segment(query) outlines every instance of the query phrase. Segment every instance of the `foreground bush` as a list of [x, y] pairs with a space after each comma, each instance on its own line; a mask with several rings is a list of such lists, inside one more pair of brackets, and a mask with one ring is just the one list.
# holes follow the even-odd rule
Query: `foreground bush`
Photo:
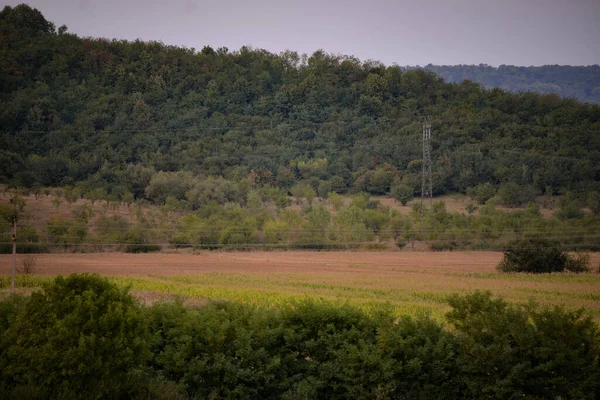
[[461, 376], [465, 384], [463, 395], [469, 398], [543, 398], [596, 399], [600, 394], [600, 342], [599, 331], [591, 319], [583, 315], [581, 311], [567, 311], [561, 308], [543, 309], [532, 303], [525, 306], [510, 305], [501, 299], [493, 299], [489, 293], [477, 293], [463, 297], [457, 296], [450, 297], [449, 303], [454, 309], [447, 314], [448, 321], [454, 325], [459, 346], [457, 361]]
[[552, 272], [562, 272], [566, 270], [577, 273], [589, 271], [589, 257], [584, 254], [577, 253], [572, 256], [562, 251], [560, 247], [554, 242], [540, 238], [532, 238], [512, 241], [504, 252], [503, 260], [497, 265], [497, 270], [501, 272], [551, 273]]
[[142, 366], [149, 354], [146, 345], [146, 330], [137, 305], [124, 289], [120, 289], [97, 276], [83, 274], [65, 278], [59, 277], [42, 291], [34, 292], [29, 299], [18, 306], [11, 318], [3, 317], [0, 344], [0, 369], [1, 389], [7, 397], [64, 398], [83, 398], [100, 397], [121, 393], [127, 389], [127, 378], [134, 369]]
[[333, 305], [323, 301], [303, 301], [279, 309], [255, 307], [236, 303], [216, 302], [197, 308], [184, 307], [180, 302], [167, 302], [140, 309], [127, 293], [97, 276], [76, 275], [58, 279], [41, 292], [0, 302], [0, 398], [119, 398], [164, 399], [206, 398], [215, 399], [375, 399], [540, 398], [594, 399], [600, 397], [600, 338], [596, 325], [580, 311], [541, 308], [533, 304], [511, 305], [486, 293], [450, 297], [452, 309], [447, 316], [452, 330], [426, 316], [396, 318], [386, 307], [369, 314], [350, 306]]
[[413, 319], [405, 317], [393, 323], [393, 317], [387, 313], [375, 317], [349, 306], [337, 307], [319, 302], [304, 302], [283, 310], [262, 309], [233, 303], [214, 303], [200, 309], [190, 310], [178, 304], [158, 304], [149, 311], [150, 324], [153, 332], [153, 367], [161, 375], [180, 383], [192, 398], [250, 398], [273, 399], [321, 398], [336, 399], [410, 398], [452, 398], [460, 392], [457, 377], [459, 372], [454, 361], [457, 350], [455, 338], [430, 318]]

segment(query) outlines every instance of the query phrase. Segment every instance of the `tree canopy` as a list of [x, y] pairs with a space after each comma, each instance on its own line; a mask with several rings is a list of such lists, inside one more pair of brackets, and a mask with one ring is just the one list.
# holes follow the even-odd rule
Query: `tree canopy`
[[[499, 89], [488, 90], [473, 82], [449, 83], [428, 70], [411, 70], [319, 51], [309, 56], [290, 51], [277, 54], [244, 46], [236, 51], [206, 46], [201, 51], [151, 42], [82, 38], [46, 20], [40, 12], [26, 5], [6, 6], [0, 14], [0, 181], [26, 187], [80, 185], [83, 191], [104, 187], [108, 195], [120, 197], [130, 192], [135, 198], [149, 198], [151, 192], [166, 201], [162, 188], [177, 184], [177, 199], [189, 193], [191, 201], [205, 201], [189, 192], [198, 189], [191, 177], [214, 178], [214, 185], [228, 186], [219, 179], [256, 185], [273, 185], [288, 190], [301, 181], [311, 186], [316, 193], [354, 191], [386, 193], [399, 184], [406, 184], [417, 196], [420, 190], [421, 140], [420, 116], [433, 115], [433, 193], [460, 192], [487, 182], [497, 187], [509, 181], [536, 191], [597, 190], [600, 179], [600, 107], [549, 94], [512, 93]], [[178, 177], [176, 181], [164, 181], [170, 176]]]

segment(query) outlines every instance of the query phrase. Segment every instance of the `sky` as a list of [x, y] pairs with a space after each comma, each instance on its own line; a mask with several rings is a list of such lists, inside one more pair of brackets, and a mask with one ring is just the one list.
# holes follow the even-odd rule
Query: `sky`
[[[494, 66], [505, 64], [525, 66], [553, 64], [566, 65], [585, 65], [600, 64], [600, 0], [323, 0], [160, 0], [24, 0], [31, 6], [39, 9], [47, 19], [59, 26], [65, 24], [70, 32], [82, 36], [160, 41], [166, 44], [200, 49], [206, 45], [236, 50], [245, 45], [277, 53], [287, 50], [310, 54], [321, 48], [329, 53], [353, 55], [362, 60], [377, 60], [389, 65], [422, 65], [488, 64]], [[18, 5], [19, 1], [0, 0], [0, 5]]]

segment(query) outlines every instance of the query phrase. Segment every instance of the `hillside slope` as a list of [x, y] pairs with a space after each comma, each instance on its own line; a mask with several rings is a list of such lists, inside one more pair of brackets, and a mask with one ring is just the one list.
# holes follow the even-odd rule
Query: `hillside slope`
[[[367, 191], [374, 194], [387, 194], [394, 183], [403, 182], [419, 193], [422, 151], [420, 116], [433, 115], [434, 193], [465, 192], [468, 188], [488, 181], [495, 186], [508, 182], [532, 187], [537, 193], [597, 190], [600, 179], [600, 107], [553, 95], [513, 94], [499, 89], [485, 90], [473, 83], [447, 84], [433, 73], [420, 70], [406, 71], [400, 68], [317, 51], [308, 58], [289, 51], [279, 54], [244, 47], [234, 52], [207, 46], [199, 52], [155, 42], [133, 42], [79, 37], [45, 20], [39, 11], [24, 5], [4, 8], [0, 15], [0, 181], [26, 187], [79, 185], [83, 192], [101, 188], [118, 199], [127, 193], [161, 203], [167, 196], [151, 196], [146, 187], [162, 171], [185, 171], [197, 178], [216, 177], [215, 185], [244, 181], [278, 186], [286, 190], [300, 181], [334, 191]], [[189, 187], [183, 186], [172, 195], [183, 199]]]

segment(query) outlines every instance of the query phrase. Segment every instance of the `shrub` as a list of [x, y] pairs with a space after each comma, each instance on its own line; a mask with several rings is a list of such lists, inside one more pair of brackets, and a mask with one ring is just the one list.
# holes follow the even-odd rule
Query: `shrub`
[[146, 344], [146, 331], [138, 305], [128, 294], [126, 289], [122, 289], [95, 275], [84, 274], [59, 277], [41, 291], [34, 292], [18, 311], [8, 329], [3, 332], [0, 342], [0, 382], [5, 396], [13, 398], [29, 395], [40, 398], [85, 398], [116, 397], [127, 390], [127, 377], [149, 357]]
[[[459, 350], [457, 341], [454, 335], [443, 328], [440, 324], [429, 317], [423, 316], [412, 318], [404, 316], [396, 320], [392, 326], [380, 330], [376, 351], [374, 355], [380, 361], [376, 368], [364, 371], [365, 375], [380, 370], [378, 378], [381, 380], [374, 385], [380, 390], [386, 389], [379, 398], [415, 399], [450, 399], [465, 398], [462, 394], [463, 390], [456, 358]], [[375, 398], [375, 396], [366, 396], [363, 398]]]
[[407, 185], [403, 184], [394, 184], [391, 188], [390, 195], [400, 202], [404, 206], [413, 198], [414, 192], [412, 188]]
[[554, 243], [548, 240], [539, 238], [532, 238], [513, 241], [509, 244], [504, 252], [504, 257], [496, 269], [501, 272], [518, 272], [539, 273], [562, 272], [565, 268], [567, 260], [567, 255]]
[[530, 186], [521, 186], [514, 182], [509, 182], [501, 185], [498, 191], [498, 195], [502, 203], [506, 206], [511, 207], [520, 206], [529, 202], [534, 202], [536, 193], [534, 188]]
[[567, 255], [567, 260], [565, 265], [565, 269], [571, 272], [578, 273], [586, 272], [590, 272], [591, 269], [590, 264], [590, 258], [589, 254], [580, 252], [575, 252], [577, 253]]
[[459, 247], [458, 243], [454, 242], [456, 241], [451, 241], [448, 240], [444, 241], [434, 241], [429, 244], [430, 249], [434, 251], [450, 251], [458, 249]]
[[497, 270], [501, 272], [516, 272], [539, 273], [559, 272], [568, 271], [576, 273], [587, 272], [591, 271], [589, 254], [577, 252], [571, 255], [562, 251], [556, 243], [540, 238], [512, 241], [504, 252], [504, 259], [497, 265]]
[[400, 249], [403, 249], [407, 244], [407, 242], [403, 239], [399, 237], [400, 238], [397, 238], [395, 242], [396, 246]]
[[369, 251], [384, 251], [388, 249], [387, 245], [383, 243], [366, 243], [361, 246], [362, 249]]
[[568, 311], [558, 307], [550, 309], [540, 307], [533, 303], [523, 306], [511, 305], [500, 299], [493, 299], [490, 293], [477, 292], [463, 297], [455, 295], [448, 300], [453, 309], [447, 315], [448, 321], [454, 325], [459, 346], [457, 361], [464, 387], [461, 398], [561, 398], [594, 399], [600, 395], [599, 332], [592, 320], [581, 311]]
[[580, 219], [584, 217], [584, 213], [579, 204], [575, 201], [571, 201], [561, 205], [560, 209], [555, 212], [554, 215], [557, 218], [561, 220]]
[[124, 240], [126, 244], [124, 250], [129, 253], [145, 253], [157, 251], [161, 251], [161, 246], [154, 244], [149, 243], [147, 239], [137, 230], [133, 229], [125, 235]]
[[26, 275], [30, 275], [36, 272], [38, 268], [37, 265], [37, 258], [33, 256], [29, 255], [28, 255], [24, 257], [22, 261], [22, 265], [19, 269], [19, 273], [22, 273]]
[[492, 184], [488, 183], [484, 183], [473, 187], [469, 187], [467, 190], [467, 194], [471, 199], [476, 200], [478, 204], [482, 205], [486, 203], [489, 199], [493, 198], [496, 194], [496, 188]]

